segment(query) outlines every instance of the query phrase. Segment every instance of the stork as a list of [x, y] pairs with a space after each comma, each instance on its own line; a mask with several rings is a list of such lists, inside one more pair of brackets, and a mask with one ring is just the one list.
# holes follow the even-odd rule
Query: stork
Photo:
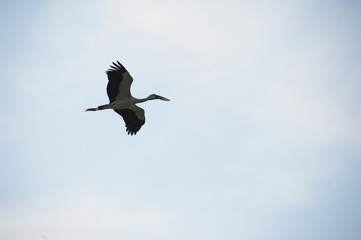
[[155, 94], [152, 94], [145, 98], [134, 98], [131, 94], [130, 90], [133, 79], [123, 65], [118, 61], [116, 63], [114, 62], [106, 72], [107, 76], [108, 76], [107, 93], [110, 103], [93, 108], [89, 108], [84, 111], [95, 111], [109, 109], [113, 109], [117, 113], [122, 116], [125, 123], [127, 133], [131, 135], [136, 134], [140, 129], [145, 122], [145, 114], [144, 109], [140, 108], [136, 104], [144, 102], [150, 100], [159, 99], [165, 101], [170, 101], [166, 98]]

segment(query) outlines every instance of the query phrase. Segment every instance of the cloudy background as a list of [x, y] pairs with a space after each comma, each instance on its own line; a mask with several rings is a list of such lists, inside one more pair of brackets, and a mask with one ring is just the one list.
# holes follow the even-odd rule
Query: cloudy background
[[[0, 125], [0, 240], [142, 240], [146, 239], [163, 240], [216, 240], [361, 239], [361, 56], [361, 5], [358, 1], [284, 0], [265, 1], [228, 0], [222, 1], [182, 0], [171, 1], [111, 0], [75, 1], [16, 1], [1, 2], [0, 19], [1, 32], [0, 83], [1, 114]], [[170, 102], [155, 101], [142, 104], [146, 111], [147, 122], [136, 136], [128, 136], [121, 118], [112, 111], [85, 113], [84, 109], [107, 103], [105, 71], [114, 59], [122, 62], [134, 78], [132, 93], [138, 98], [154, 93], [170, 98]]]

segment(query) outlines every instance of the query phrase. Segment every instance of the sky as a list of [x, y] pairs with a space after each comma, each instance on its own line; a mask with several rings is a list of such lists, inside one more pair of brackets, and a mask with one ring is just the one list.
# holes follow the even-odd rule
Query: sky
[[[0, 98], [1, 102], [0, 137], [0, 240], [145, 240], [200, 240], [299, 240], [342, 239], [355, 240], [361, 238], [361, 46], [361, 5], [359, 1], [293, 0], [226, 1], [182, 0], [168, 1], [122, 0], [58, 1], [41, 0], [27, 1], [16, 0], [2, 3], [0, 10]], [[136, 136], [127, 136], [122, 118], [112, 111], [83, 112], [87, 108], [109, 103], [105, 90], [107, 82], [105, 71], [116, 60], [120, 61], [133, 76], [132, 95], [141, 98], [153, 93], [169, 98], [171, 102], [155, 101], [138, 104], [146, 110], [146, 123]]]

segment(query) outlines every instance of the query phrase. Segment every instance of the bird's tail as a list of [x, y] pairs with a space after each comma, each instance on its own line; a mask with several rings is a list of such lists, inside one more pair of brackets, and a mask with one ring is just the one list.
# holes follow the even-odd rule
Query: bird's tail
[[110, 104], [106, 104], [104, 105], [99, 106], [96, 108], [89, 108], [86, 110], [84, 111], [96, 111], [101, 110], [108, 109], [112, 108]]
[[97, 111], [99, 109], [97, 108], [89, 108], [84, 111]]

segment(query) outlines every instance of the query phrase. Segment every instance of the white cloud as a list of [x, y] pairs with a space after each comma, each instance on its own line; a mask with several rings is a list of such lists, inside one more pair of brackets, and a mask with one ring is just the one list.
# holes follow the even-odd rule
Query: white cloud
[[[13, 171], [24, 173], [25, 184], [20, 181], [2, 181], [9, 195], [24, 191], [19, 186], [23, 183], [30, 193], [18, 206], [0, 210], [0, 239], [39, 239], [44, 235], [49, 239], [178, 239], [219, 239], [226, 235], [231, 239], [273, 239], [267, 235], [282, 236], [282, 218], [292, 210], [319, 208], [326, 197], [337, 195], [337, 186], [349, 183], [348, 175], [359, 157], [357, 151], [360, 142], [359, 77], [358, 62], [350, 54], [355, 48], [350, 43], [352, 23], [339, 18], [333, 21], [334, 11], [306, 1], [287, 2], [213, 1], [85, 1], [75, 4], [52, 1], [37, 9], [29, 36], [23, 36], [27, 52], [15, 53], [17, 58], [25, 58], [26, 64], [12, 65], [7, 71], [14, 72], [10, 106], [13, 113], [2, 118], [5, 125], [2, 138], [25, 159], [17, 159], [15, 166], [9, 164], [4, 179], [14, 180]], [[122, 120], [110, 111], [93, 114], [82, 113], [84, 109], [107, 101], [105, 90], [106, 78], [104, 71], [110, 62], [117, 59], [121, 60], [134, 77], [133, 92], [136, 97], [154, 92], [170, 98], [171, 103], [146, 103], [147, 123], [136, 137], [126, 137]], [[59, 189], [90, 184], [95, 181], [115, 192], [121, 187], [136, 189], [139, 194], [107, 195], [100, 191], [63, 193]], [[33, 201], [28, 198], [48, 193], [50, 189], [58, 194], [52, 197], [45, 196]], [[153, 203], [162, 198], [168, 208]], [[3, 149], [9, 159], [15, 155]]]
[[171, 214], [163, 210], [147, 209], [136, 209], [132, 206], [128, 206], [121, 198], [112, 196], [106, 196], [99, 194], [91, 194], [78, 191], [77, 192], [59, 193], [55, 196], [44, 196], [35, 200], [27, 202], [20, 207], [11, 208], [1, 211], [0, 224], [0, 238], [10, 240], [33, 239], [40, 239], [42, 235], [52, 240], [63, 239], [97, 239], [101, 238], [114, 239], [153, 239], [151, 238], [166, 239], [169, 233], [172, 223], [172, 218]]

